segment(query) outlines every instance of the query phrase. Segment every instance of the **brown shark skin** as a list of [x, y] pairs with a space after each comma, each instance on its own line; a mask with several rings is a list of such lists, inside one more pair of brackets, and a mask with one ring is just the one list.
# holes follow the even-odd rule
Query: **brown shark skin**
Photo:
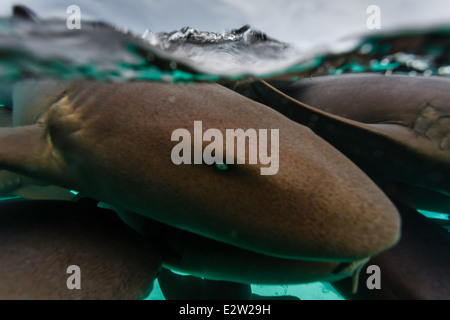
[[[162, 263], [161, 258], [146, 240], [127, 226], [111, 211], [66, 201], [16, 201], [0, 203], [0, 299], [17, 300], [51, 300], [55, 299], [92, 300], [141, 299], [146, 297], [152, 289], [153, 280]], [[69, 289], [66, 282], [72, 273], [67, 273], [67, 268], [73, 265], [80, 267], [80, 289]]]
[[[448, 196], [450, 192], [450, 132], [450, 82], [448, 78], [433, 76], [432, 77], [396, 75], [387, 76], [379, 74], [351, 74], [335, 76], [325, 76], [302, 80], [280, 88], [283, 93], [298, 101], [298, 110], [281, 110], [272, 104], [274, 108], [285, 114], [290, 112], [296, 121], [312, 126], [314, 131], [344, 153], [373, 178], [377, 175], [390, 180], [428, 189]], [[279, 95], [278, 99], [285, 99]]]

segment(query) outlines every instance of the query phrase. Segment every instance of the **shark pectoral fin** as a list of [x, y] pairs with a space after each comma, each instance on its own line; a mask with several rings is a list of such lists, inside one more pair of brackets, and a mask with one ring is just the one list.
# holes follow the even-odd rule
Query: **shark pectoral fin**
[[5, 169], [41, 180], [62, 185], [74, 185], [69, 172], [63, 161], [59, 159], [53, 149], [51, 141], [48, 136], [46, 127], [41, 124], [34, 124], [34, 125], [14, 127], [10, 128], [0, 128], [0, 169]]
[[7, 169], [22, 173], [29, 173], [37, 164], [46, 152], [45, 152], [48, 148], [48, 142], [46, 138], [45, 128], [39, 125], [29, 125], [31, 126], [26, 126], [7, 128], [0, 128], [0, 168]]

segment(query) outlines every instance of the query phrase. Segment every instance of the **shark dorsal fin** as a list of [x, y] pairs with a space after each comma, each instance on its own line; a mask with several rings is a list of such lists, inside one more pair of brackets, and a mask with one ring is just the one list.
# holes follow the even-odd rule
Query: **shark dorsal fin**
[[14, 5], [13, 8], [13, 17], [28, 21], [34, 23], [38, 21], [38, 17], [35, 12], [32, 11], [32, 10], [25, 6], [21, 5]]

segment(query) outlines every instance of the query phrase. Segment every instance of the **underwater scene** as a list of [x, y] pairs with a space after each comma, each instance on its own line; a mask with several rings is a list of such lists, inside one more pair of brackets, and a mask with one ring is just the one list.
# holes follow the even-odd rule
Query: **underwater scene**
[[[338, 5], [320, 1], [193, 1], [60, 1], [14, 1], [0, 3], [0, 300], [133, 300], [450, 300], [450, 6], [445, 0], [378, 2], [347, 0]], [[179, 313], [198, 314], [206, 310], [187, 307]], [[255, 306], [250, 314], [264, 312]]]

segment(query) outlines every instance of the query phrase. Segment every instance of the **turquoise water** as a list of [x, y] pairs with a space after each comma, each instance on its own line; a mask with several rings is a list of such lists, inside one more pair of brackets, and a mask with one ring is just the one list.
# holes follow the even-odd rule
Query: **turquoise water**
[[[364, 72], [380, 72], [385, 74], [402, 73], [412, 76], [450, 76], [450, 27], [428, 30], [418, 30], [378, 35], [365, 38], [357, 38], [341, 52], [315, 50], [300, 52], [288, 44], [269, 38], [265, 34], [250, 27], [237, 28], [226, 35], [189, 29], [184, 29], [168, 33], [150, 34], [139, 37], [116, 30], [110, 27], [87, 22], [80, 32], [69, 30], [59, 21], [49, 21], [36, 25], [18, 21], [12, 24], [5, 19], [0, 21], [0, 81], [9, 82], [36, 76], [49, 76], [64, 79], [88, 78], [104, 81], [120, 81], [143, 80], [177, 82], [234, 80], [258, 77], [263, 78], [287, 75], [293, 80], [304, 77], [333, 74]], [[328, 284], [319, 282], [305, 285], [275, 286], [252, 285], [253, 293], [270, 296], [295, 295], [304, 300], [317, 299], [337, 300], [344, 299]], [[154, 300], [164, 299], [156, 279], [154, 289], [147, 299]], [[448, 213], [424, 213], [428, 218], [449, 221]]]
[[[303, 300], [345, 300], [329, 283], [317, 282], [312, 283], [295, 285], [272, 286], [266, 285], [251, 285], [252, 293], [264, 296], [295, 296]], [[149, 296], [144, 300], [165, 300], [164, 296], [159, 286], [157, 278], [155, 280], [153, 289]]]

